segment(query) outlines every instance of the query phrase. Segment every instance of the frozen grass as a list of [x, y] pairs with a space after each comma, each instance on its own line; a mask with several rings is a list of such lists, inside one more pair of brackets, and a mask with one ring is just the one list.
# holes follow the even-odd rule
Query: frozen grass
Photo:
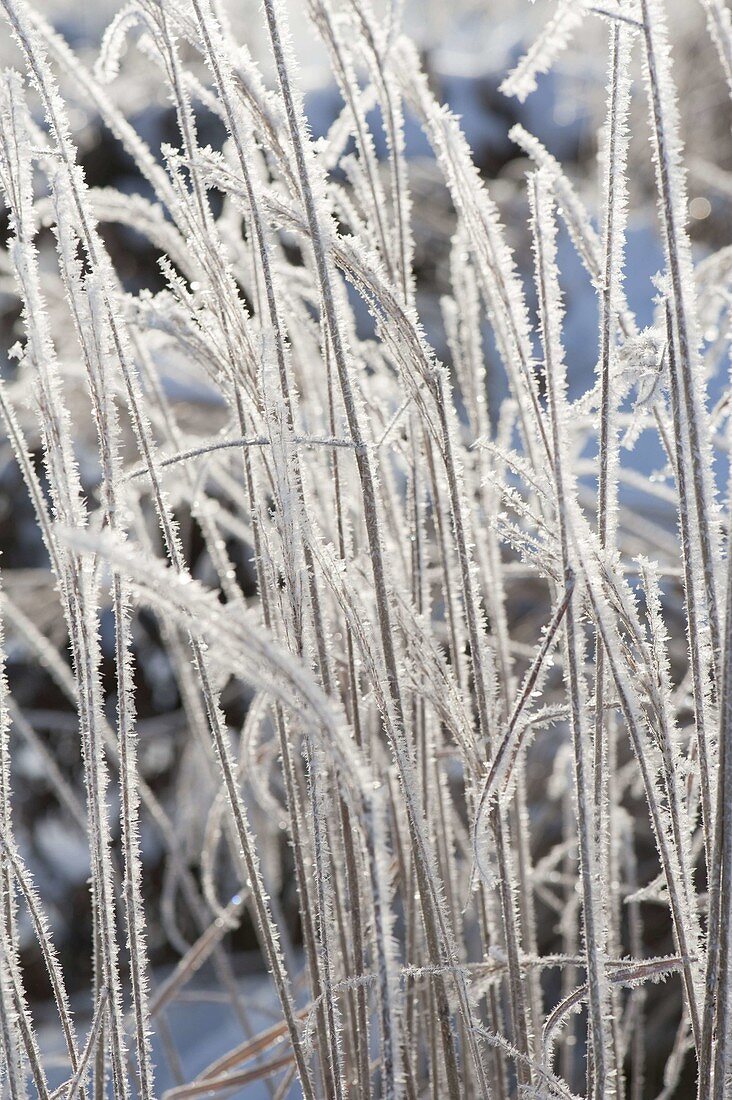
[[[521, 126], [511, 136], [526, 151], [536, 317], [514, 262], [501, 219], [454, 116], [436, 100], [395, 7], [376, 13], [368, 0], [307, 0], [342, 99], [342, 114], [324, 140], [311, 141], [285, 11], [279, 0], [264, 0], [260, 16], [275, 79], [268, 88], [215, 0], [132, 0], [112, 21], [92, 75], [24, 0], [0, 0], [26, 68], [0, 80], [0, 186], [11, 221], [1, 275], [23, 306], [14, 368], [0, 388], [0, 412], [42, 536], [65, 628], [51, 637], [4, 593], [3, 631], [34, 658], [77, 714], [84, 789], [76, 789], [0, 681], [0, 1039], [4, 1095], [50, 1099], [159, 1096], [151, 1042], [164, 1051], [176, 1098], [241, 1092], [266, 1079], [273, 1097], [630, 1097], [640, 1100], [660, 1033], [648, 1010], [647, 983], [665, 980], [678, 1034], [661, 1036], [667, 1098], [695, 1066], [699, 1096], [722, 1100], [732, 1089], [730, 997], [732, 874], [732, 580], [728, 506], [714, 464], [729, 449], [728, 338], [732, 261], [727, 248], [692, 266], [678, 106], [664, 0], [559, 1], [538, 40], [502, 83], [503, 93], [526, 99], [586, 19], [604, 22], [608, 72], [606, 120], [599, 136], [600, 231], [551, 153]], [[93, 972], [89, 1034], [78, 1036], [50, 922], [13, 826], [14, 751], [24, 744], [40, 755], [65, 816], [88, 839]], [[250, 913], [280, 1014], [190, 1083], [183, 1079], [167, 1012], [205, 962], [246, 1032], [247, 1017], [223, 938]], [[452, 369], [439, 362], [419, 314], [404, 112], [424, 129], [455, 211], [450, 293], [440, 302]], [[136, 633], [141, 608], [155, 621], [186, 717], [189, 776], [174, 799], [158, 800], [138, 764]], [[641, 331], [624, 292], [630, 98], [646, 104], [666, 269], [656, 280], [654, 325]], [[557, 234], [562, 222], [597, 293], [599, 357], [589, 389], [569, 398]], [[58, 77], [99, 112], [136, 167], [139, 196], [87, 186]], [[166, 90], [178, 127], [177, 145], [150, 150], [107, 89], [133, 61]], [[67, 1053], [67, 1081], [52, 1091], [24, 984], [21, 951], [29, 935], [40, 948]], [[162, 930], [181, 957], [171, 975], [151, 986], [143, 832], [166, 850]], [[165, 290], [126, 292], [99, 225], [131, 226], [158, 250]], [[193, 372], [217, 412], [184, 425], [161, 377], [162, 363]], [[729, 13], [721, 0], [705, 0], [709, 31], [728, 82], [732, 49]], [[211, 583], [193, 578], [181, 528], [197, 524]], [[252, 696], [242, 728], [232, 728], [221, 695], [236, 681]], [[638, 473], [633, 448], [651, 435], [661, 440], [666, 468]], [[230, 551], [243, 543], [254, 563], [257, 596], [246, 598]], [[296, 951], [280, 887], [293, 874], [303, 955]], [[489, 411], [485, 363], [506, 373], [508, 397]], [[202, 107], [226, 128], [221, 149], [198, 142]], [[678, 537], [647, 520], [654, 508], [678, 522]], [[116, 680], [112, 708], [101, 675], [111, 655]], [[666, 923], [668, 955], [646, 931]], [[388, 156], [378, 160], [373, 127], [383, 128]], [[111, 610], [112, 642], [99, 633]], [[550, 844], [536, 831], [554, 821]]]

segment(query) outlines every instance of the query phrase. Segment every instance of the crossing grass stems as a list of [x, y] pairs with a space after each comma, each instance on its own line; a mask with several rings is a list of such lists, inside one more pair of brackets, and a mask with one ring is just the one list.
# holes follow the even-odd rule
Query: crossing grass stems
[[[233, 1092], [263, 1081], [273, 1097], [595, 1097], [643, 1097], [649, 1054], [648, 983], [665, 980], [681, 1021], [666, 1049], [664, 1098], [693, 1064], [700, 1097], [724, 1098], [732, 1087], [731, 968], [732, 870], [729, 505], [715, 478], [715, 449], [729, 447], [729, 396], [709, 409], [708, 379], [727, 375], [731, 262], [722, 248], [711, 280], [692, 264], [679, 108], [664, 0], [560, 4], [501, 88], [523, 102], [589, 19], [604, 24], [608, 81], [599, 145], [598, 230], [569, 176], [538, 139], [519, 126], [510, 135], [524, 153], [536, 294], [535, 319], [497, 206], [455, 118], [435, 97], [395, 3], [377, 11], [369, 0], [308, 0], [307, 12], [341, 96], [341, 114], [323, 139], [312, 141], [284, 2], [264, 0], [259, 18], [274, 78], [267, 84], [217, 0], [130, 0], [111, 22], [91, 72], [26, 0], [0, 0], [21, 66], [0, 77], [0, 192], [10, 220], [2, 265], [22, 308], [14, 368], [0, 385], [5, 440], [26, 486], [65, 630], [60, 648], [2, 588], [0, 643], [19, 647], [48, 674], [77, 718], [83, 790], [67, 779], [0, 675], [0, 1081], [11, 1098], [159, 1096], [152, 1038], [159, 1040], [176, 1099]], [[42, 886], [35, 883], [12, 815], [16, 751], [24, 744], [42, 756], [60, 811], [89, 842], [92, 981], [85, 1039], [75, 1022]], [[140, 760], [134, 641], [141, 608], [154, 617], [181, 700], [189, 756], [206, 775], [194, 811], [155, 796]], [[454, 216], [449, 290], [440, 303], [450, 363], [440, 361], [420, 315], [405, 117], [418, 121], [432, 149]], [[641, 331], [624, 292], [631, 96], [645, 97], [665, 266], [655, 284], [655, 323]], [[244, 1032], [239, 1045], [187, 1081], [167, 1013], [205, 962]], [[569, 396], [558, 228], [566, 230], [598, 298], [598, 371], [583, 394]], [[68, 108], [79, 100], [99, 114], [144, 184], [133, 198], [87, 183]], [[253, 1029], [224, 940], [249, 911], [278, 1008], [275, 1023]], [[28, 927], [42, 955], [67, 1059], [66, 1082], [52, 1089], [21, 960]], [[152, 150], [122, 110], [116, 82], [154, 82], [173, 106], [178, 142]], [[101, 228], [112, 223], [135, 227], [158, 253], [163, 290], [127, 291]], [[168, 882], [158, 918], [180, 961], [164, 981], [150, 971], [150, 905], [142, 832], [151, 828], [164, 852]], [[194, 369], [218, 400], [219, 423], [184, 424], [159, 375], [164, 354]], [[722, 79], [730, 82], [731, 20], [722, 0], [702, 0]], [[633, 473], [634, 445], [644, 432], [658, 435], [667, 465], [656, 477]], [[646, 905], [668, 915], [668, 955], [650, 955], [643, 933]], [[284, 866], [293, 867], [302, 951], [296, 949], [279, 892]], [[199, 526], [210, 583], [193, 578], [181, 516]], [[643, 526], [639, 497], [622, 490], [637, 480], [678, 531]], [[105, 696], [100, 616], [112, 609], [114, 708]], [[220, 695], [233, 682], [253, 697], [242, 728], [232, 728]], [[548, 851], [535, 834], [536, 797], [560, 824]], [[241, 545], [253, 562], [257, 595], [245, 596], [231, 547]], [[554, 778], [536, 796], [531, 761], [551, 744]], [[516, 633], [516, 589], [530, 585], [532, 637]], [[199, 141], [201, 111], [218, 117], [227, 136], [216, 150]], [[487, 364], [506, 375], [507, 397], [488, 408]], [[639, 881], [640, 846], [650, 834], [657, 856], [648, 881]], [[79, 458], [90, 411], [94, 473]], [[185, 823], [197, 815], [200, 860], [193, 862]], [[546, 913], [557, 912], [556, 953], [546, 948]], [[700, 335], [711, 311], [720, 337]]]

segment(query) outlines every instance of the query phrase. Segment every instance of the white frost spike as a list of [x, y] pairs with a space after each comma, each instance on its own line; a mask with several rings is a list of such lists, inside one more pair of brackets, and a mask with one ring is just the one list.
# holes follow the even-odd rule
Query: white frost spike
[[500, 90], [507, 96], [515, 96], [521, 103], [536, 89], [538, 76], [549, 72], [557, 57], [567, 46], [586, 14], [587, 4], [586, 0], [559, 0], [556, 11], [539, 33], [537, 39], [500, 86]]

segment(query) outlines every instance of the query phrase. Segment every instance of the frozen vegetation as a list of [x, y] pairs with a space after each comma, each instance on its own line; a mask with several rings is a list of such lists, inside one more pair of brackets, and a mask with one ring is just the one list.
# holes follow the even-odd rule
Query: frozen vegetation
[[732, 19], [724, 0], [486, 0], [482, 3], [381, 0], [131, 0], [123, 4], [0, 0], [0, 511], [0, 1092], [13, 1100], [186, 1100], [207, 1096], [374, 1100], [732, 1097], [732, 635], [730, 318], [732, 311]]

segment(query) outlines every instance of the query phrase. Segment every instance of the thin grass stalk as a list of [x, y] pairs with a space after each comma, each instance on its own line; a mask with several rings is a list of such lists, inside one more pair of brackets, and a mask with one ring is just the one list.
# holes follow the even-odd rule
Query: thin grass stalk
[[[630, 1035], [628, 1042], [631, 1081], [628, 1092], [629, 1100], [642, 1100], [645, 1085], [646, 993], [644, 987], [631, 991], [627, 1013]], [[632, 900], [629, 904], [628, 920], [629, 928], [629, 946], [632, 956], [639, 959], [643, 953], [642, 918], [640, 904]], [[628, 885], [631, 890], [637, 885], [637, 862], [633, 846], [633, 837], [627, 821], [624, 845], [627, 868]]]
[[406, 81], [405, 96], [422, 121], [429, 140], [442, 167], [452, 197], [469, 237], [479, 279], [514, 397], [518, 403], [524, 445], [534, 469], [540, 469], [543, 461], [551, 458], [550, 446], [539, 402], [531, 349], [526, 301], [496, 208], [472, 163], [466, 141], [454, 116], [436, 103], [412, 52], [405, 43], [400, 43], [399, 77]]
[[689, 914], [683, 874], [675, 848], [668, 843], [668, 828], [654, 785], [651, 769], [652, 749], [642, 736], [643, 722], [642, 713], [631, 679], [625, 676], [617, 639], [614, 635], [602, 593], [594, 578], [589, 562], [585, 561], [589, 597], [594, 611], [594, 620], [604, 643], [610, 669], [643, 779], [647, 803], [665, 879], [667, 884], [675, 934], [682, 966], [688, 1008], [694, 1033], [700, 1042], [700, 961], [694, 949], [698, 945], [692, 938], [693, 923]]
[[[368, 454], [363, 445], [363, 438], [349, 374], [345, 348], [342, 341], [321, 225], [311, 183], [299, 115], [290, 81], [289, 70], [280, 30], [281, 16], [272, 0], [265, 0], [265, 14], [287, 120], [289, 135], [296, 161], [302, 196], [315, 259], [326, 322], [350, 433], [356, 447], [356, 460], [360, 480], [382, 646], [387, 673], [387, 687], [395, 718], [396, 737], [394, 746], [404, 788], [415, 855], [420, 896], [431, 958], [440, 961], [446, 946], [439, 903], [432, 874], [432, 860], [426, 849], [422, 830], [423, 808], [416, 805], [411, 788], [411, 768], [398, 742], [406, 729], [391, 624], [386, 575], [383, 558], [373, 472]], [[443, 981], [439, 978], [436, 991], [442, 1043], [446, 1062], [449, 1095], [456, 1100], [459, 1094], [458, 1065], [450, 1019], [450, 1012]]]
[[[286, 979], [278, 953], [276, 931], [270, 920], [253, 844], [240, 797], [233, 782], [233, 768], [221, 722], [221, 715], [211, 689], [200, 644], [194, 640], [192, 644], [196, 669], [201, 682], [209, 722], [211, 727], [238, 836], [250, 879], [256, 887], [253, 892], [260, 929], [276, 985], [290, 1029], [292, 1043], [299, 1069], [303, 1078], [303, 1088], [309, 1096], [308, 1076], [294, 1019], [290, 1005]], [[156, 489], [157, 510], [166, 538], [167, 550], [178, 570], [182, 571], [177, 539], [167, 517], [167, 510], [162, 501], [157, 479], [153, 478]], [[148, 458], [148, 468], [154, 471], [143, 419], [137, 421], [138, 437]], [[237, 804], [230, 803], [233, 796]]]
[[[729, 526], [727, 545], [727, 581], [723, 676], [720, 704], [719, 765], [717, 780], [715, 827], [709, 892], [707, 955], [703, 1028], [703, 1055], [705, 1062], [704, 1083], [714, 1100], [722, 1100], [727, 1095], [732, 1071], [732, 1023], [731, 1019], [732, 955], [730, 940], [732, 933], [732, 808], [730, 794], [732, 787], [732, 553], [732, 526]], [[700, 1069], [699, 1092], [701, 1097], [702, 1074]]]
[[[594, 871], [597, 858], [593, 825], [594, 801], [591, 794], [584, 694], [581, 678], [582, 654], [581, 628], [573, 594], [570, 598], [565, 615], [565, 673], [569, 695], [575, 771], [575, 793], [578, 816], [578, 834], [583, 905], [583, 924], [589, 992], [589, 1047], [592, 1057], [592, 1095], [598, 1098], [615, 1095], [616, 1087], [608, 1022], [608, 990], [603, 969], [606, 949], [602, 916], [603, 905]], [[572, 491], [571, 480], [565, 488], [566, 422], [566, 381], [560, 335], [561, 303], [556, 277], [554, 213], [546, 182], [539, 172], [531, 181], [539, 309], [554, 460], [553, 471], [564, 584], [569, 590], [574, 587], [575, 573], [568, 524], [569, 496]]]
[[[46, 510], [45, 501], [34, 471], [27, 456], [27, 449], [15, 417], [0, 387], [0, 403], [17, 459], [22, 469], [24, 478], [33, 502], [40, 528], [44, 532], [46, 545], [55, 571], [62, 579], [66, 576], [60, 554]], [[172, 855], [176, 856], [178, 846], [173, 828], [144, 782], [141, 786], [141, 793], [147, 807], [160, 828]], [[187, 899], [198, 922], [205, 921], [197, 899], [197, 890], [185, 865], [181, 862], [181, 880], [186, 890]], [[225, 959], [217, 954], [216, 961], [217, 972], [224, 985], [228, 985], [230, 992], [235, 993], [230, 981], [228, 965]], [[79, 699], [76, 690], [68, 684], [62, 674], [59, 678], [60, 686], [68, 691], [71, 702], [78, 705]], [[109, 749], [114, 748], [112, 731], [106, 731], [106, 738]], [[103, 1060], [102, 1043], [98, 1047]], [[81, 681], [80, 691], [85, 685]], [[101, 1076], [97, 1070], [97, 1080]], [[103, 1078], [103, 1067], [100, 1073]]]
[[[17, 938], [16, 889], [12, 867], [3, 847], [0, 860], [0, 1018], [7, 1075], [11, 1095], [26, 1096], [25, 1069], [21, 1056], [24, 1049], [38, 1096], [48, 1099], [48, 1090], [22, 985]], [[10, 726], [4, 640], [4, 624], [0, 622], [0, 819], [3, 836], [12, 836], [11, 806]]]
[[[294, 425], [289, 390], [283, 333], [276, 304], [274, 285], [269, 260], [269, 252], [254, 190], [252, 175], [249, 171], [238, 117], [228, 90], [230, 82], [225, 69], [225, 49], [217, 42], [218, 49], [214, 49], [212, 36], [217, 27], [209, 11], [205, 19], [200, 4], [194, 4], [194, 10], [203, 41], [208, 63], [211, 68], [226, 111], [228, 127], [234, 139], [240, 167], [247, 191], [248, 201], [265, 289], [268, 314], [274, 336], [281, 390], [285, 405], [288, 432], [292, 434]], [[324, 855], [317, 808], [313, 802], [313, 826], [315, 833], [315, 851], [318, 912], [317, 925], [320, 931], [322, 964], [325, 968], [324, 980], [327, 995], [319, 1010], [329, 1015], [329, 1025], [326, 1032], [324, 1020], [321, 1025], [321, 1057], [329, 1051], [327, 1074], [329, 1094], [340, 1095], [340, 1079], [337, 1067], [340, 1058], [334, 1016], [334, 1005], [329, 991], [332, 985], [327, 939], [325, 872], [322, 866]], [[314, 633], [319, 645], [324, 635], [320, 619], [319, 602], [312, 562], [306, 545], [304, 551], [306, 573], [309, 579], [312, 611], [316, 619]], [[317, 965], [315, 952], [310, 951], [311, 976], [314, 980], [313, 996], [320, 1001], [321, 981], [312, 968]], [[299, 879], [305, 914], [309, 910], [307, 877], [301, 872]], [[194, 137], [190, 123], [186, 122], [185, 142], [191, 158], [194, 146]], [[319, 653], [321, 674], [327, 684], [329, 678], [326, 656], [321, 646]], [[296, 491], [302, 497], [302, 481], [296, 464], [294, 471]], [[206, 202], [201, 193], [200, 184], [196, 183], [199, 205]], [[185, 121], [188, 113], [181, 108], [179, 115]], [[296, 622], [301, 621], [302, 613], [297, 613]], [[294, 786], [289, 784], [290, 796], [294, 791]], [[297, 646], [302, 651], [302, 639]]]
[[711, 38], [714, 41], [731, 95], [732, 95], [732, 22], [729, 9], [721, 0], [701, 0], [707, 14], [707, 22]]
[[[599, 540], [603, 550], [615, 545], [617, 521], [617, 410], [611, 382], [616, 362], [615, 339], [621, 308], [625, 213], [627, 198], [628, 113], [630, 106], [630, 86], [628, 70], [630, 61], [629, 28], [619, 21], [612, 26], [609, 65], [609, 94], [604, 173], [604, 276], [600, 299], [600, 423], [597, 519]], [[596, 834], [595, 845], [600, 864], [600, 874], [612, 885], [616, 880], [614, 843], [613, 784], [611, 777], [613, 747], [609, 741], [615, 736], [613, 716], [605, 713], [606, 679], [602, 642], [595, 636], [595, 707], [593, 761]], [[619, 952], [618, 897], [611, 885], [608, 891], [608, 951]], [[623, 1064], [619, 1034], [620, 992], [613, 989], [613, 1039], [615, 1046], [614, 1061], [620, 1072]], [[619, 1071], [618, 1084], [621, 1096], [623, 1076]]]
[[42, 909], [40, 900], [27, 872], [14, 846], [11, 833], [4, 828], [0, 841], [0, 848], [22, 892], [33, 926], [36, 938], [43, 955], [66, 1045], [72, 1070], [76, 1072], [79, 1062], [79, 1055], [74, 1025], [63, 975], [50, 932], [47, 919]]
[[[472, 685], [476, 698], [476, 710], [482, 750], [490, 760], [494, 748], [488, 701], [488, 679], [484, 613], [481, 601], [475, 589], [475, 569], [468, 546], [469, 509], [464, 508], [453, 447], [451, 426], [448, 420], [448, 399], [444, 379], [436, 371], [432, 381], [433, 396], [438, 416], [439, 430], [439, 447], [447, 481], [450, 512], [458, 563], [458, 571], [469, 644]], [[501, 906], [505, 944], [509, 960], [509, 992], [515, 1046], [523, 1053], [529, 1052], [529, 1026], [519, 961], [521, 938], [520, 917], [514, 900], [515, 874], [500, 810], [492, 816], [491, 825], [495, 837], [500, 878]], [[527, 1064], [519, 1061], [519, 1075], [525, 1074]], [[437, 496], [440, 488], [436, 483], [433, 490]]]
[[[147, 999], [147, 967], [141, 886], [142, 874], [139, 849], [139, 807], [131, 645], [129, 595], [120, 578], [112, 579], [112, 597], [115, 637], [115, 664], [117, 675], [117, 737], [119, 749], [119, 778], [125, 874], [123, 890], [134, 1013], [137, 1067], [141, 1097], [145, 1100], [152, 1098], [153, 1082]], [[97, 289], [93, 282], [95, 272], [89, 275], [83, 288], [67, 257], [75, 245], [75, 235], [71, 226], [67, 224], [65, 206], [69, 198], [62, 180], [53, 179], [54, 197], [57, 202], [57, 221], [62, 274], [74, 317], [88, 375], [103, 474], [104, 510], [109, 530], [121, 534], [120, 520], [122, 500], [119, 494], [119, 439], [118, 420], [114, 400], [109, 391], [108, 336], [103, 318], [97, 312]]]
[[[97, 670], [98, 666], [98, 646], [91, 632], [94, 602], [93, 588], [76, 563], [69, 573], [68, 598], [69, 625], [76, 664], [76, 673], [85, 684], [79, 695], [79, 710], [90, 813], [93, 824], [93, 854], [94, 890], [98, 892], [100, 904], [98, 912], [103, 925], [99, 939], [105, 982], [113, 992], [109, 1006], [112, 1059], [116, 1086], [120, 1096], [127, 1096], [127, 1083], [123, 1068], [123, 1043], [121, 1031], [119, 980], [116, 965], [116, 938], [112, 922], [113, 908], [112, 872], [109, 858], [110, 840], [109, 828], [103, 808], [107, 781], [107, 775], [94, 716], [99, 714]], [[4, 9], [24, 54], [43, 103], [47, 119], [59, 144], [60, 153], [68, 155], [65, 164], [70, 173], [71, 165], [65, 143], [66, 131], [56, 114], [60, 109], [60, 101], [51, 91], [52, 85], [47, 84], [41, 56], [34, 51], [31, 35], [14, 3], [9, 3]], [[72, 480], [63, 480], [55, 478], [52, 483], [58, 499], [64, 500]], [[66, 572], [65, 567], [59, 575], [60, 581]]]
[[412, 243], [409, 222], [410, 201], [404, 155], [403, 117], [399, 96], [394, 94], [397, 85], [390, 71], [392, 60], [388, 37], [379, 33], [378, 25], [368, 0], [348, 0], [362, 39], [382, 112], [389, 153], [389, 162], [393, 216], [392, 270], [403, 301], [408, 305], [413, 298], [414, 290], [411, 263]]
[[[671, 290], [670, 317], [679, 354], [674, 359], [672, 384], [678, 389], [676, 451], [680, 475], [682, 464], [687, 466], [687, 494], [680, 494], [680, 508], [688, 512], [693, 569], [699, 573], [699, 585], [686, 592], [689, 605], [696, 604], [693, 610], [697, 634], [691, 634], [691, 657], [695, 680], [695, 707], [707, 865], [710, 869], [713, 817], [712, 792], [716, 776], [711, 733], [714, 711], [711, 695], [712, 684], [721, 684], [719, 670], [721, 633], [715, 575], [718, 549], [713, 487], [704, 407], [699, 376], [699, 341], [694, 318], [693, 285], [688, 238], [685, 230], [686, 190], [680, 155], [678, 112], [670, 64], [665, 15], [661, 0], [640, 0], [646, 78], [654, 144], [660, 214]], [[709, 1056], [703, 1051], [700, 1071], [703, 1083], [707, 1079]]]

